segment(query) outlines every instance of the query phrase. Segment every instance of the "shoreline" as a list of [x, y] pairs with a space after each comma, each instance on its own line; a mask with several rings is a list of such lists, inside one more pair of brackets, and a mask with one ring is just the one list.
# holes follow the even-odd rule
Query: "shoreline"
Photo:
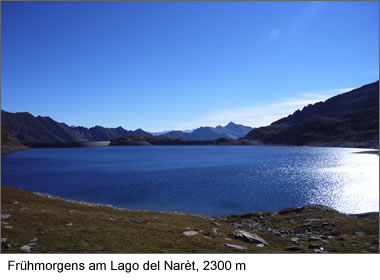
[[271, 212], [275, 213], [276, 212], [282, 212], [288, 209], [298, 209], [306, 207], [320, 207], [324, 208], [329, 209], [343, 215], [354, 215], [352, 216], [361, 215], [366, 215], [370, 213], [379, 213], [379, 211], [374, 211], [355, 213], [345, 213], [325, 205], [317, 204], [308, 204], [301, 206], [284, 208], [277, 211], [266, 211], [264, 210], [255, 212], [239, 213], [231, 213], [227, 215], [221, 216], [217, 216], [210, 214], [205, 213], [199, 214], [174, 210], [175, 211], [170, 211], [142, 209], [134, 209], [118, 207], [111, 204], [103, 203], [99, 203], [80, 200], [76, 200], [64, 198], [59, 196], [53, 195], [46, 193], [35, 192], [29, 191], [30, 192], [41, 197], [50, 199], [55, 200], [63, 201], [75, 204], [87, 206], [92, 207], [105, 208], [109, 208], [121, 211], [135, 211], [139, 212], [162, 213], [170, 213], [178, 215], [189, 215], [203, 217], [224, 217], [240, 215], [245, 215], [248, 213]]
[[379, 212], [372, 212], [357, 214], [344, 214], [325, 206], [313, 205], [283, 209], [277, 212], [258, 212], [232, 215], [220, 217], [179, 212], [161, 212], [146, 210], [133, 210], [115, 207], [108, 205], [69, 200], [56, 196], [26, 191], [19, 188], [2, 186], [1, 191], [2, 253], [36, 252], [41, 253], [193, 253], [361, 253], [379, 253]]
[[[84, 143], [79, 142], [67, 143], [44, 143], [36, 144], [31, 146], [21, 145], [1, 145], [1, 155], [4, 155], [15, 152], [38, 148], [68, 148], [99, 147], [131, 146], [141, 147], [139, 146], [147, 146], [145, 145], [106, 145], [105, 142], [111, 142], [109, 141], [99, 141], [99, 144], [94, 142]], [[288, 145], [279, 145], [257, 144], [192, 144], [190, 145], [186, 144], [181, 145], [148, 145], [151, 146], [252, 146], [275, 147], [304, 147], [327, 148], [340, 148], [361, 149], [365, 149], [370, 151], [365, 151], [353, 152], [360, 154], [372, 154], [379, 155], [379, 149], [374, 147], [366, 147], [344, 146], [332, 146], [304, 145], [300, 146]]]

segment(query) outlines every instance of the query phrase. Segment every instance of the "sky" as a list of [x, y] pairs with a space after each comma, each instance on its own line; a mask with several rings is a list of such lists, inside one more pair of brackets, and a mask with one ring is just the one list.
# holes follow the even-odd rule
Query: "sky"
[[205, 126], [225, 125], [230, 121], [254, 127], [264, 126], [305, 106], [378, 80], [379, 76], [379, 2], [189, 2], [1, 2], [1, 109], [11, 112], [29, 112], [35, 115], [47, 116], [70, 125], [116, 127], [121, 126], [128, 130], [140, 128], [152, 132], [177, 129], [189, 129]]

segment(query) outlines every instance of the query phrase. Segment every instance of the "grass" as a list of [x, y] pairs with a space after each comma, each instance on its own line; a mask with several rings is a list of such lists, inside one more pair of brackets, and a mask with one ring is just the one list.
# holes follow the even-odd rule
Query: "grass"
[[[311, 241], [308, 236], [300, 238], [297, 245], [303, 248], [299, 252], [314, 253], [314, 249], [309, 249], [310, 244], [319, 245], [329, 252], [365, 253], [378, 252], [379, 230], [378, 213], [371, 213], [367, 215], [347, 215], [320, 207], [308, 207], [282, 214], [276, 212], [254, 213], [224, 217], [212, 217], [178, 213], [169, 213], [146, 211], [134, 211], [98, 205], [87, 205], [61, 199], [38, 195], [18, 188], [2, 186], [1, 209], [2, 214], [10, 214], [9, 218], [3, 219], [1, 237], [8, 240], [2, 244], [2, 253], [21, 253], [20, 247], [29, 243], [34, 238], [38, 238], [37, 244], [32, 246], [31, 253], [194, 253], [235, 253], [239, 252], [256, 253], [289, 253], [286, 247], [296, 245], [290, 239], [296, 235], [311, 231], [322, 239]], [[246, 231], [258, 234], [270, 244], [262, 248], [256, 247], [257, 243], [253, 243], [234, 238], [233, 232], [237, 225]], [[249, 227], [247, 224], [252, 221], [259, 222], [263, 227], [289, 232], [282, 235]], [[246, 247], [246, 251], [225, 247], [226, 242]], [[193, 236], [186, 236], [182, 233], [190, 230], [199, 232]], [[317, 219], [309, 223], [307, 219]], [[360, 236], [354, 232], [363, 232]], [[213, 228], [217, 229], [217, 233], [213, 232]]]

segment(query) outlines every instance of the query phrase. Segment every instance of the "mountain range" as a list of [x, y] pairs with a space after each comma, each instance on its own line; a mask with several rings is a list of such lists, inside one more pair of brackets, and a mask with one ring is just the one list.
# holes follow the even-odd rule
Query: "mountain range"
[[[106, 141], [128, 136], [152, 136], [152, 134], [141, 129], [133, 130], [126, 130], [120, 126], [116, 128], [107, 128], [100, 126], [96, 126], [89, 128], [81, 126], [69, 126], [64, 123], [55, 121], [49, 117], [34, 116], [28, 112], [16, 113], [11, 113], [1, 110], [1, 121], [4, 134], [15, 139], [24, 144], [39, 143], [48, 143], [101, 141]], [[158, 135], [158, 137], [191, 141], [215, 140], [221, 138], [237, 139], [246, 135], [253, 128], [230, 122], [227, 126], [205, 127], [198, 128], [190, 132], [176, 131], [172, 131]]]
[[345, 93], [340, 94], [324, 101], [309, 105], [300, 110], [295, 111], [293, 114], [278, 120], [268, 126], [257, 128], [239, 140], [248, 144], [289, 145], [339, 146], [348, 147], [379, 148], [379, 81], [377, 81]]
[[225, 126], [209, 127], [200, 127], [190, 132], [178, 131], [172, 131], [156, 136], [140, 129], [134, 130], [126, 130], [122, 127], [112, 128], [106, 128], [99, 126], [88, 128], [80, 126], [69, 126], [64, 123], [57, 122], [49, 117], [34, 116], [29, 113], [11, 113], [1, 110], [2, 134], [2, 144], [19, 142], [23, 144], [40, 143], [53, 143], [100, 141], [114, 140], [120, 138], [131, 136], [147, 137], [150, 142], [175, 144], [193, 141], [215, 141], [210, 143], [229, 145], [243, 144], [254, 145], [294, 145], [329, 146], [379, 148], [379, 80], [346, 93], [339, 94], [325, 101], [306, 106], [302, 110], [298, 110], [286, 117], [280, 119], [267, 126], [254, 129], [250, 127], [236, 124], [231, 122]]
[[225, 126], [207, 127], [209, 126], [197, 128], [190, 132], [176, 131], [172, 131], [159, 135], [159, 137], [168, 137], [174, 140], [178, 139], [186, 141], [203, 141], [216, 140], [220, 138], [237, 139], [245, 136], [249, 132], [254, 128], [238, 124], [231, 122]]
[[2, 127], [6, 127], [9, 134], [17, 138], [20, 142], [25, 144], [32, 143], [66, 142], [106, 141], [121, 137], [133, 135], [149, 136], [150, 134], [140, 129], [134, 130], [126, 130], [122, 127], [112, 128], [105, 128], [101, 126], [96, 126], [89, 128], [78, 126], [69, 126], [64, 123], [57, 122], [49, 117], [43, 117], [39, 116], [35, 117], [31, 114], [26, 112], [20, 113], [11, 113], [1, 110], [1, 117]]

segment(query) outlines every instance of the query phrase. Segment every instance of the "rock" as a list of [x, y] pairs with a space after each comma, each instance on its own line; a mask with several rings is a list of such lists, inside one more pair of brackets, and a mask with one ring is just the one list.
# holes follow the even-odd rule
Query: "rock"
[[226, 243], [225, 244], [226, 247], [237, 249], [240, 250], [245, 250], [248, 248], [246, 247], [234, 244]]
[[109, 218], [109, 220], [114, 222], [115, 221], [117, 220], [113, 218]]
[[329, 239], [334, 239], [336, 237], [334, 236], [330, 235], [326, 237]]
[[363, 232], [353, 232], [354, 234], [358, 236], [362, 236], [366, 234]]
[[217, 231], [217, 229], [216, 228], [212, 228], [211, 230], [214, 234], [218, 234]]
[[313, 218], [309, 218], [304, 220], [307, 222], [312, 222], [310, 223], [314, 222], [318, 222], [322, 221], [319, 219]]
[[198, 234], [198, 232], [196, 231], [187, 231], [183, 232], [183, 235], [188, 236], [193, 236]]
[[26, 244], [31, 247], [36, 245], [38, 243], [34, 242], [29, 242], [31, 243]]
[[13, 226], [6, 226], [3, 228], [8, 229], [13, 229]]
[[214, 239], [212, 237], [205, 235], [201, 235], [205, 238], [208, 239]]
[[127, 222], [133, 223], [140, 224], [144, 223], [144, 221], [140, 219], [133, 219], [135, 220], [130, 220]]
[[243, 226], [243, 224], [239, 223], [235, 223], [232, 225], [236, 228], [242, 228]]
[[234, 239], [228, 238], [224, 238], [225, 240], [232, 241]]
[[18, 201], [14, 201], [13, 204], [17, 204], [16, 205], [20, 203]]
[[75, 210], [69, 210], [69, 213], [75, 213], [77, 211]]
[[321, 248], [320, 245], [312, 243], [308, 245], [310, 246], [307, 248], [312, 249], [320, 249]]
[[20, 247], [20, 251], [21, 250], [25, 252], [31, 252], [31, 247], [27, 245], [22, 245], [24, 246]]
[[2, 222], [1, 220], [1, 224], [6, 225], [8, 225], [8, 222]]
[[317, 253], [322, 253], [322, 250], [318, 249], [314, 249], [314, 252]]
[[293, 237], [295, 238], [291, 238], [291, 242], [298, 244], [299, 238], [297, 237]]
[[261, 248], [265, 246], [264, 244], [260, 243], [255, 246]]
[[321, 240], [321, 238], [320, 237], [315, 235], [311, 235], [310, 237], [309, 235], [309, 240], [312, 241]]
[[6, 243], [7, 242], [7, 238], [1, 238], [1, 243]]
[[1, 220], [5, 220], [9, 218], [10, 216], [10, 214], [1, 214]]
[[71, 227], [72, 225], [72, 223], [69, 223], [64, 225], [67, 227]]
[[299, 251], [304, 250], [304, 248], [300, 246], [290, 246], [285, 248], [287, 249], [285, 250], [292, 251]]
[[254, 242], [262, 243], [268, 246], [270, 245], [262, 238], [258, 235], [253, 233], [251, 233], [241, 230], [235, 230], [233, 233], [234, 237], [240, 239], [245, 240], [243, 241]]
[[31, 239], [30, 242], [37, 242], [38, 240], [38, 238], [34, 237], [36, 238]]
[[331, 243], [327, 240], [320, 240], [326, 244], [330, 244]]

